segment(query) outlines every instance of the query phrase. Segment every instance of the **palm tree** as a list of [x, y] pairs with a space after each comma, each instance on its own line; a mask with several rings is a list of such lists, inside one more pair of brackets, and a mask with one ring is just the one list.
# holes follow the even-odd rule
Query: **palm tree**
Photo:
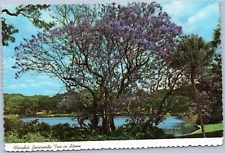
[[221, 43], [220, 35], [222, 34], [220, 32], [221, 28], [219, 23], [217, 27], [214, 31], [213, 36], [213, 40], [211, 42], [212, 47], [217, 48]]
[[206, 137], [205, 133], [203, 120], [201, 110], [201, 99], [196, 88], [196, 79], [198, 79], [203, 71], [209, 64], [211, 60], [211, 56], [212, 56], [214, 52], [211, 46], [210, 47], [210, 43], [206, 43], [201, 37], [191, 34], [193, 35], [184, 36], [179, 42], [176, 49], [172, 55], [173, 55], [172, 65], [170, 66], [178, 67], [182, 66], [186, 66], [187, 70], [187, 75], [190, 79], [193, 91], [193, 99], [196, 104], [196, 105], [198, 116], [200, 123], [203, 137]]

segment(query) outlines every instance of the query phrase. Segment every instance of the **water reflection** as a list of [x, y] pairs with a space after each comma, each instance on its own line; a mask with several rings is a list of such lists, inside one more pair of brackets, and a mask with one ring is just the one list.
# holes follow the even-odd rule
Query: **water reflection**
[[162, 128], [166, 134], [171, 134], [175, 136], [183, 135], [184, 134], [188, 134], [193, 132], [198, 129], [197, 128], [195, 125], [187, 123], [184, 122], [184, 123], [173, 124], [173, 125], [166, 127], [168, 128], [164, 127]]
[[[187, 134], [195, 131], [198, 128], [193, 124], [191, 124], [183, 120], [172, 116], [168, 116], [157, 126], [162, 129], [163, 129], [166, 134], [171, 134], [175, 136], [178, 136], [183, 134]], [[76, 118], [72, 117], [29, 117], [25, 118], [21, 118], [24, 122], [28, 122], [37, 119], [40, 123], [43, 122], [47, 123], [50, 125], [55, 125], [61, 123], [63, 124], [66, 123], [70, 124], [72, 126], [78, 123]], [[114, 122], [116, 127], [121, 126], [122, 126], [124, 123], [125, 125], [128, 118], [129, 117], [119, 116], [115, 118]], [[85, 121], [85, 124], [88, 124], [89, 122], [90, 121]]]
[[168, 117], [162, 122], [158, 125], [158, 127], [163, 129], [166, 134], [171, 134], [175, 136], [183, 135], [184, 134], [188, 134], [193, 132], [197, 130], [198, 129], [196, 125], [194, 124], [188, 123], [187, 121], [170, 116], [171, 117]]

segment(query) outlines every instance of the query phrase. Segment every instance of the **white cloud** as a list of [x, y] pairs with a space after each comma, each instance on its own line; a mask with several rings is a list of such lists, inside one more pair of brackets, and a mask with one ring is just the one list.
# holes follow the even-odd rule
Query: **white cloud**
[[193, 33], [198, 34], [203, 37], [208, 41], [212, 38], [213, 29], [215, 29], [216, 28], [218, 23], [219, 23], [219, 4], [217, 3], [212, 3], [201, 9], [194, 15], [188, 18], [187, 22], [183, 24], [183, 28], [185, 33]]
[[194, 24], [198, 22], [200, 22], [205, 19], [210, 17], [211, 15], [211, 14], [220, 12], [219, 11], [219, 7], [217, 3], [212, 3], [214, 4], [208, 5], [204, 8], [202, 9], [198, 12], [197, 13], [196, 15], [190, 17], [188, 20], [187, 24]]
[[60, 84], [56, 82], [45, 81], [35, 80], [27, 80], [29, 86], [34, 87], [48, 86], [55, 87], [60, 87]]
[[192, 1], [194, 0], [182, 1], [177, 1], [173, 0], [172, 2], [161, 3], [164, 11], [165, 11], [171, 16], [173, 21], [180, 25], [183, 25], [181, 24], [187, 21], [188, 17], [196, 15], [196, 14], [200, 9], [206, 5], [208, 5], [205, 2], [201, 1], [196, 1], [198, 0]]
[[28, 85], [24, 84], [11, 84], [11, 85], [7, 87], [13, 89], [20, 88], [28, 88]]
[[36, 87], [40, 87], [42, 85], [39, 83], [30, 83], [29, 86]]
[[41, 85], [46, 85], [55, 87], [59, 87], [60, 85], [58, 83], [54, 82], [50, 82], [44, 81], [46, 82], [40, 82]]
[[[185, 11], [182, 10], [186, 7], [185, 6], [187, 7], [188, 6], [184, 4], [186, 3], [179, 1], [173, 1], [170, 3], [164, 4], [163, 7], [164, 5], [163, 9], [171, 15], [174, 16], [179, 16], [177, 17], [184, 16], [185, 12]], [[179, 13], [181, 12], [183, 11], [183, 13]]]

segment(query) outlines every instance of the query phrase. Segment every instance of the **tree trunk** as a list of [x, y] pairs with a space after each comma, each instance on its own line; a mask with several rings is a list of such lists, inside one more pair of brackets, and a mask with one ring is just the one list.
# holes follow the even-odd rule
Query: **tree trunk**
[[200, 123], [203, 137], [205, 138], [206, 137], [205, 133], [203, 120], [201, 112], [200, 103], [200, 101], [197, 94], [197, 90], [195, 84], [194, 77], [195, 79], [195, 70], [192, 70], [191, 73], [191, 82], [193, 90], [193, 94], [194, 102], [196, 103], [197, 107], [198, 116]]
[[103, 114], [102, 117], [102, 130], [105, 134], [106, 133], [109, 131], [108, 116], [105, 114]]
[[96, 97], [93, 97], [93, 103], [92, 108], [93, 106], [92, 110], [93, 108], [93, 115], [92, 113], [93, 116], [91, 120], [92, 126], [95, 130], [96, 129], [98, 128], [98, 123], [99, 121], [97, 113], [97, 101]]
[[110, 114], [109, 123], [110, 123], [110, 127], [112, 131], [115, 131], [116, 128], [114, 122], [114, 115], [112, 114]]
[[98, 117], [96, 113], [94, 113], [93, 116], [91, 123], [92, 123], [92, 127], [95, 129], [99, 128], [98, 127]]

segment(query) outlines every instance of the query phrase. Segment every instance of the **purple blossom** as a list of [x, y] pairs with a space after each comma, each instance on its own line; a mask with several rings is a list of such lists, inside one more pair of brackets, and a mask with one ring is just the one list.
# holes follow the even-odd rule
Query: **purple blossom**
[[123, 26], [122, 29], [124, 32], [129, 32], [131, 28], [127, 26]]
[[33, 42], [36, 40], [32, 39], [28, 41], [31, 43], [35, 43]]
[[158, 68], [156, 64], [153, 64], [152, 67], [152, 69], [157, 70], [157, 68]]
[[118, 21], [112, 21], [114, 22], [110, 22], [109, 25], [113, 28], [119, 28], [120, 26], [120, 22]]
[[90, 23], [86, 20], [82, 22], [82, 25], [86, 26], [90, 26]]
[[142, 98], [143, 100], [147, 100], [147, 96], [143, 96]]
[[145, 83], [141, 83], [141, 86], [144, 88], [148, 88], [149, 86], [149, 85]]
[[66, 50], [66, 47], [64, 46], [62, 46], [62, 50]]
[[48, 40], [44, 37], [43, 36], [43, 41], [46, 42]]
[[15, 46], [14, 50], [19, 50], [19, 47], [17, 46]]
[[98, 57], [103, 58], [105, 57], [105, 54], [102, 52], [98, 52]]
[[115, 54], [115, 58], [118, 59], [120, 59], [120, 55], [119, 54]]
[[131, 91], [132, 94], [134, 94], [136, 90], [132, 88]]
[[206, 91], [202, 91], [201, 94], [201, 95], [206, 96], [207, 94], [207, 92]]
[[109, 60], [113, 61], [111, 60], [115, 59], [111, 56], [109, 58]]
[[136, 97], [132, 97], [130, 100], [133, 102], [136, 101]]
[[111, 106], [109, 106], [109, 111], [113, 111], [113, 107]]

